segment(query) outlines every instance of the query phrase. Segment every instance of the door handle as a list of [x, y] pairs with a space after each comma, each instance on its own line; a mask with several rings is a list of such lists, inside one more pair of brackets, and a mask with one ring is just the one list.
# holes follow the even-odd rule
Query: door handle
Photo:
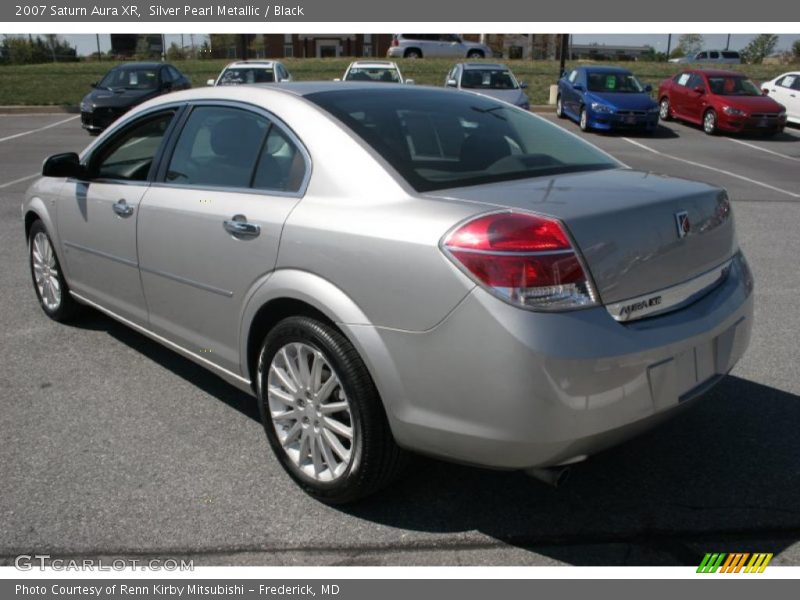
[[257, 224], [247, 222], [246, 217], [240, 214], [237, 214], [230, 219], [223, 222], [223, 226], [226, 231], [237, 237], [257, 237], [260, 233], [261, 227]]
[[113, 204], [112, 208], [116, 214], [122, 217], [128, 217], [132, 215], [134, 211], [134, 207], [127, 204], [126, 199], [121, 199]]

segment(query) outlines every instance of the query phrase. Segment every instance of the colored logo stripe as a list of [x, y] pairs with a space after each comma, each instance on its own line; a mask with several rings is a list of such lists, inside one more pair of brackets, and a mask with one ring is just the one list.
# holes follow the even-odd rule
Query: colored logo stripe
[[773, 556], [772, 553], [733, 553], [729, 554], [725, 553], [706, 553], [696, 572], [701, 573], [715, 573], [719, 570], [720, 573], [763, 573]]

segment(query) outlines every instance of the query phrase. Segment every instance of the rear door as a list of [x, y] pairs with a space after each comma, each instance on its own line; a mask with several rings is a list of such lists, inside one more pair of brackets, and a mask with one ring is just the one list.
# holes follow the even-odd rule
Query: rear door
[[77, 293], [140, 325], [147, 324], [147, 312], [139, 278], [136, 231], [141, 200], [148, 189], [152, 167], [176, 113], [176, 108], [144, 115], [113, 134], [84, 160], [89, 176], [84, 180], [67, 180], [57, 210], [57, 220], [71, 288]]
[[239, 334], [240, 318], [249, 289], [275, 267], [283, 224], [304, 191], [310, 168], [308, 155], [291, 132], [267, 113], [252, 108], [229, 103], [201, 103], [191, 106], [140, 211], [138, 237], [142, 283], [149, 310], [150, 329], [229, 371], [239, 373]]
[[688, 72], [682, 72], [673, 81], [670, 91], [669, 98], [673, 112], [676, 116], [685, 117], [688, 109], [687, 105], [689, 100], [689, 88], [687, 87], [691, 78], [692, 74]]

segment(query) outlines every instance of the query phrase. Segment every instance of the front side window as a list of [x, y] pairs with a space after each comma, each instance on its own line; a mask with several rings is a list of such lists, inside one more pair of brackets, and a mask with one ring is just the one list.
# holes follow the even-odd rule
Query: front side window
[[379, 154], [418, 192], [563, 173], [616, 168], [620, 165], [597, 149], [543, 119], [486, 97], [470, 94], [452, 94], [442, 90], [400, 90], [386, 91], [361, 89], [318, 92], [305, 97], [340, 120]]
[[714, 76], [708, 78], [712, 93], [724, 96], [760, 96], [761, 92], [757, 85], [750, 80], [744, 77], [730, 76]]
[[114, 136], [100, 148], [99, 152], [90, 159], [90, 171], [95, 178], [131, 181], [146, 181], [152, 164], [175, 112], [169, 111], [153, 116], [147, 117], [126, 128]]
[[157, 89], [159, 82], [159, 78], [158, 69], [152, 68], [117, 68], [110, 71], [100, 82], [97, 87], [104, 89], [136, 89], [140, 90], [147, 89]]
[[472, 89], [518, 89], [518, 83], [510, 72], [504, 69], [488, 69], [466, 69], [462, 77], [461, 84], [461, 88]]

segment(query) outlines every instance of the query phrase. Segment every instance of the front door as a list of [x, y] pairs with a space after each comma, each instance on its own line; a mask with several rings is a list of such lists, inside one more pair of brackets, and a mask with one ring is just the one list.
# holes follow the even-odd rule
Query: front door
[[139, 324], [147, 323], [147, 312], [139, 278], [136, 231], [140, 203], [148, 188], [148, 174], [175, 111], [170, 110], [143, 117], [116, 133], [86, 159], [87, 177], [83, 180], [68, 180], [57, 209], [57, 222], [71, 288], [77, 293]]
[[280, 237], [284, 222], [302, 194], [308, 167], [306, 155], [292, 135], [267, 115], [256, 110], [232, 105], [200, 104], [192, 107], [164, 169], [145, 197], [140, 211], [138, 237], [141, 275], [152, 330], [229, 371], [239, 374], [239, 343], [241, 315], [249, 290], [276, 265]]

